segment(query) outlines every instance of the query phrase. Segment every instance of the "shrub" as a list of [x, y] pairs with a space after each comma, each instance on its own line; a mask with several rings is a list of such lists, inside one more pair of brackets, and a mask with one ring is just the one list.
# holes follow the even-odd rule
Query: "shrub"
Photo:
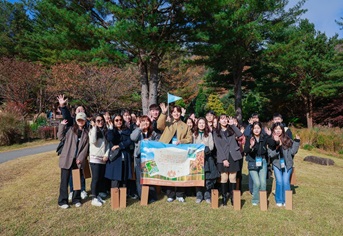
[[305, 129], [293, 129], [294, 134], [295, 133], [299, 133], [300, 136], [302, 141], [302, 146], [304, 149], [311, 150], [310, 148], [314, 148], [313, 147], [325, 150], [326, 151], [339, 153], [339, 151], [343, 149], [343, 130], [340, 128], [332, 128], [321, 126], [317, 126], [311, 129], [303, 128]]
[[315, 147], [309, 144], [306, 144], [302, 147], [306, 150], [312, 151], [311, 150]]
[[1, 112], [0, 115], [0, 145], [10, 145], [15, 143], [19, 143], [21, 142], [23, 138], [27, 137], [27, 126], [25, 122], [18, 114], [10, 112]]

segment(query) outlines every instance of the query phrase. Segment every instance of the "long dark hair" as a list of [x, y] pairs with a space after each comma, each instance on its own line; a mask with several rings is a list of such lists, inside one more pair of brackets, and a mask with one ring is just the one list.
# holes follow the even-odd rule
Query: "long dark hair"
[[[191, 121], [193, 126], [192, 125], [191, 132], [194, 133], [195, 129], [195, 122], [193, 121], [194, 120], [189, 117], [187, 118], [185, 123], [187, 124], [187, 123], [189, 119]], [[189, 125], [187, 125], [187, 126], [188, 126]]]
[[196, 122], [194, 130], [194, 134], [195, 138], [197, 138], [199, 134], [198, 122], [201, 120], [204, 120], [205, 121], [204, 136], [204, 137], [208, 137], [210, 132], [210, 130], [207, 120], [203, 117], [199, 117], [201, 118], [198, 118], [197, 122]]
[[[224, 117], [228, 118], [226, 114], [221, 114], [218, 118], [217, 126], [216, 129], [216, 133], [218, 137], [222, 138], [220, 132], [221, 132], [221, 128], [220, 119], [222, 116], [226, 116]], [[228, 136], [232, 136], [235, 132], [234, 131], [230, 126], [231, 125], [227, 125], [226, 129], [227, 127]]]
[[287, 149], [291, 147], [293, 143], [293, 141], [291, 139], [285, 132], [283, 124], [279, 122], [272, 124], [271, 131], [273, 135], [274, 130], [276, 127], [280, 127], [282, 131], [282, 133], [280, 137], [282, 144], [283, 149]]
[[118, 129], [115, 125], [115, 121], [116, 117], [120, 117], [122, 120], [122, 124], [120, 128], [120, 130], [124, 130], [128, 128], [125, 123], [126, 123], [125, 120], [124, 120], [122, 115], [118, 114], [117, 114], [115, 115], [114, 115], [113, 119], [114, 129]]
[[101, 117], [103, 120], [103, 127], [101, 128], [98, 127], [96, 126], [92, 128], [96, 128], [96, 139], [102, 138], [106, 137], [107, 132], [107, 128], [104, 116], [101, 114], [99, 113], [94, 115], [92, 120], [94, 121], [92, 122], [96, 122], [96, 118], [99, 117]]
[[153, 130], [152, 122], [151, 121], [149, 117], [145, 115], [144, 115], [140, 117], [140, 122], [144, 121], [148, 121], [149, 123], [148, 131], [147, 134], [148, 138], [150, 138], [152, 134]]
[[254, 136], [253, 130], [255, 125], [257, 125], [261, 128], [260, 135], [261, 137], [262, 135], [262, 123], [258, 121], [259, 122], [253, 122], [251, 130], [251, 135], [250, 133], [251, 137], [255, 137]]

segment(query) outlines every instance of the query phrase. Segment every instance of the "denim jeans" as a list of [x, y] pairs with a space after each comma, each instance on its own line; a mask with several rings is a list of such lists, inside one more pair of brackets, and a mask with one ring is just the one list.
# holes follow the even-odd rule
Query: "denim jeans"
[[252, 201], [252, 203], [259, 203], [259, 190], [264, 191], [266, 190], [266, 186], [267, 168], [267, 163], [265, 159], [262, 159], [262, 166], [257, 170], [249, 170], [249, 173], [253, 182]]
[[287, 190], [291, 190], [290, 181], [290, 177], [292, 173], [293, 168], [288, 169], [288, 170], [285, 168], [280, 169], [273, 165], [274, 174], [276, 179], [276, 183], [275, 198], [276, 203], [279, 203], [284, 204], [285, 202], [285, 191]]

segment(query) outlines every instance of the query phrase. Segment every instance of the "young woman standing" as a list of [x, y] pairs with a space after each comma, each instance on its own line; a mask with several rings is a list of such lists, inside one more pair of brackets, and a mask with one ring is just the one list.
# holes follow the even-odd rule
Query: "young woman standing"
[[199, 118], [195, 126], [195, 130], [193, 136], [193, 143], [198, 144], [205, 144], [205, 162], [204, 166], [205, 176], [205, 187], [196, 187], [196, 203], [200, 203], [204, 199], [207, 203], [211, 203], [211, 189], [213, 189], [216, 182], [216, 179], [220, 176], [215, 164], [215, 161], [211, 153], [214, 147], [214, 143], [212, 134], [205, 118]]
[[268, 154], [271, 159], [272, 164], [276, 180], [276, 184], [275, 197], [276, 205], [280, 207], [285, 205], [285, 190], [291, 190], [290, 183], [290, 177], [292, 173], [293, 169], [293, 159], [299, 148], [300, 144], [300, 138], [297, 134], [293, 142], [285, 132], [284, 127], [282, 123], [276, 122], [278, 123], [274, 123], [271, 129], [272, 137], [268, 139]]
[[114, 123], [110, 122], [109, 129], [107, 133], [107, 139], [110, 145], [110, 149], [114, 150], [119, 148], [119, 152], [115, 159], [107, 161], [106, 165], [105, 176], [106, 178], [111, 180], [111, 188], [119, 188], [121, 185], [126, 186], [127, 180], [132, 178], [132, 174], [130, 154], [129, 155], [130, 150], [130, 146], [132, 143], [130, 136], [131, 132], [129, 128], [125, 125], [123, 117], [120, 115], [115, 115], [113, 122]]
[[96, 114], [91, 122], [91, 128], [89, 132], [89, 136], [90, 148], [89, 147], [90, 164], [92, 175], [91, 186], [92, 200], [91, 204], [94, 206], [101, 206], [105, 202], [99, 195], [100, 191], [106, 192], [105, 183], [105, 179], [104, 177], [105, 173], [106, 163], [108, 159], [108, 143], [106, 137], [107, 133], [107, 129], [104, 116], [100, 114]]
[[[69, 128], [67, 132], [65, 129], [68, 122], [66, 119], [61, 122], [59, 126], [58, 133], [58, 137], [60, 140], [65, 137], [65, 143], [62, 150], [61, 154], [59, 158], [59, 166], [61, 169], [61, 176], [60, 189], [58, 201], [58, 205], [63, 209], [69, 208], [68, 201], [68, 187], [69, 179], [73, 170], [78, 168], [82, 170], [84, 169], [85, 161], [88, 155], [89, 143], [88, 129], [86, 126], [86, 114], [80, 111], [76, 116], [74, 125]], [[81, 190], [74, 190], [72, 197], [72, 203], [77, 207], [81, 206]]]
[[228, 189], [228, 179], [230, 186], [230, 193], [231, 203], [233, 203], [232, 192], [236, 187], [236, 173], [240, 170], [239, 161], [242, 157], [236, 138], [243, 135], [238, 128], [234, 125], [234, 121], [232, 117], [228, 117], [225, 115], [220, 115], [219, 120], [217, 128], [213, 134], [214, 138], [214, 142], [216, 147], [217, 153], [217, 168], [221, 175], [221, 182], [222, 202], [224, 206], [227, 205], [228, 195], [227, 197]]
[[245, 143], [244, 150], [246, 154], [246, 160], [248, 164], [249, 173], [252, 179], [253, 183], [252, 205], [256, 206], [259, 202], [259, 191], [265, 191], [266, 189], [267, 166], [268, 162], [267, 160], [268, 156], [266, 145], [267, 137], [262, 134], [262, 124], [259, 122], [255, 122], [252, 124], [251, 135], [246, 139], [249, 140]]
[[[142, 140], [151, 140], [158, 141], [159, 135], [153, 129], [152, 123], [149, 117], [145, 115], [144, 115], [140, 117], [140, 122], [139, 127], [134, 130], [131, 134], [130, 136], [131, 140], [135, 143], [135, 147], [134, 151], [136, 180], [137, 191], [140, 198], [141, 198], [141, 185], [140, 181], [141, 173], [141, 160], [140, 145]], [[157, 196], [156, 191], [154, 186], [149, 187], [149, 203], [151, 203], [157, 200]]]
[[[174, 144], [187, 144], [192, 142], [192, 135], [190, 130], [188, 126], [181, 119], [181, 107], [177, 106], [174, 106], [171, 112], [172, 116], [171, 122], [167, 122], [167, 113], [168, 107], [163, 103], [160, 105], [162, 113], [159, 117], [157, 123], [157, 128], [163, 132], [159, 140], [161, 142], [169, 144], [173, 143]], [[175, 189], [176, 188], [171, 187], [167, 187], [166, 190], [167, 197], [167, 201], [170, 202], [174, 201], [175, 195], [178, 202], [184, 202], [184, 189], [179, 187]]]

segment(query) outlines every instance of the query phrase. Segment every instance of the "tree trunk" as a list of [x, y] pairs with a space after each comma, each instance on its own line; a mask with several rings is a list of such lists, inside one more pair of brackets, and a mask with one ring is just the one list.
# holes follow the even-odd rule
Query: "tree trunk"
[[307, 123], [307, 127], [311, 129], [313, 126], [313, 101], [312, 96], [309, 96], [306, 101], [307, 101], [307, 110], [306, 115]]
[[157, 57], [153, 57], [151, 60], [149, 70], [150, 74], [149, 87], [149, 105], [153, 104], [157, 104], [158, 91], [159, 77], [159, 65], [160, 61]]
[[143, 114], [148, 114], [149, 106], [149, 84], [147, 68], [145, 63], [144, 62], [140, 62], [139, 65], [140, 73], [141, 91], [141, 97]]
[[240, 63], [236, 65], [237, 67], [233, 70], [234, 87], [235, 106], [236, 116], [239, 124], [242, 124], [242, 86], [241, 88], [242, 81], [243, 63]]

